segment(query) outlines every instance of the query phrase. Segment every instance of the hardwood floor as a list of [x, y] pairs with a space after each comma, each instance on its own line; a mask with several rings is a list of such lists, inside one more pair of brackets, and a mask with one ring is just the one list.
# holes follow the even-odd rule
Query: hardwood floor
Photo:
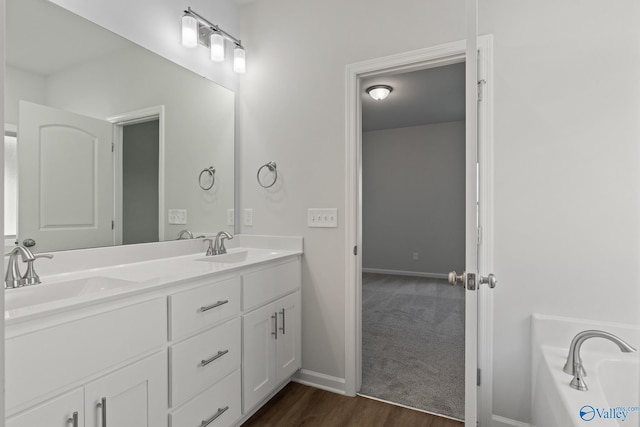
[[241, 426], [244, 427], [386, 427], [463, 427], [463, 423], [361, 397], [349, 397], [291, 382], [262, 408]]

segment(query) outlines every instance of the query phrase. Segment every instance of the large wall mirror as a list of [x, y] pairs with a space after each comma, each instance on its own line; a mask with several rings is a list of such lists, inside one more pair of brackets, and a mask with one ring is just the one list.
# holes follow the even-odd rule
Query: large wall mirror
[[5, 182], [5, 247], [15, 242], [33, 244], [32, 250], [39, 252], [175, 240], [181, 230], [187, 229], [195, 236], [233, 229], [228, 220], [234, 201], [234, 93], [46, 0], [6, 0]]

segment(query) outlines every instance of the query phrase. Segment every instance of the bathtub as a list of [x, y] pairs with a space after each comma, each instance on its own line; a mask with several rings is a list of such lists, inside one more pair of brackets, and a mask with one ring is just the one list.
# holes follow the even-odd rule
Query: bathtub
[[[588, 391], [578, 391], [569, 386], [572, 376], [563, 372], [563, 367], [567, 358], [570, 341], [576, 333], [586, 329], [599, 329], [614, 333], [637, 348], [640, 332], [635, 327], [587, 322], [580, 322], [575, 319], [550, 318], [546, 316], [533, 316], [534, 328], [532, 347], [532, 425], [538, 427], [640, 427], [640, 353], [622, 353], [615, 344], [601, 339], [595, 338], [586, 341], [582, 347], [581, 355], [587, 375], [584, 379], [588, 387]], [[569, 322], [564, 324], [557, 323], [564, 321]]]

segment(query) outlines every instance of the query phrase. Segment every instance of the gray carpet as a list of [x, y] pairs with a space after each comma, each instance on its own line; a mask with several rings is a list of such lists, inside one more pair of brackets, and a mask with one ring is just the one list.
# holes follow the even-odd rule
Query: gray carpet
[[413, 277], [364, 273], [362, 297], [363, 353], [363, 366], [361, 394], [462, 420], [464, 416], [464, 289], [460, 286], [452, 287], [444, 280]]

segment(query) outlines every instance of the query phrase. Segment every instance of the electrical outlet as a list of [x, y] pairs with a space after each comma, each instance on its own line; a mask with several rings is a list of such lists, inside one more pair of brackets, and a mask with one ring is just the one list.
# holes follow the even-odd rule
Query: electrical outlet
[[414, 252], [413, 255], [413, 260], [419, 260], [419, 254], [418, 252]]
[[337, 228], [337, 208], [308, 208], [308, 227], [329, 228]]
[[235, 225], [235, 214], [234, 209], [227, 209], [227, 225], [231, 226]]
[[253, 226], [253, 209], [244, 209], [244, 213], [243, 211], [244, 216], [243, 225], [246, 226]]
[[187, 209], [168, 209], [168, 223], [178, 225], [187, 225]]

